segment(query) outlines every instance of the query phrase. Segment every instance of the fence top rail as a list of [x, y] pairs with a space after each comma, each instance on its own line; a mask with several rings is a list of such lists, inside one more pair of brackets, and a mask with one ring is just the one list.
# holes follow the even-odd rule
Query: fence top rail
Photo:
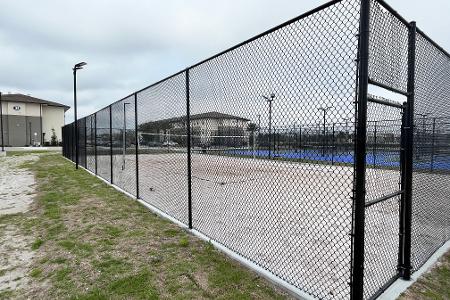
[[410, 22], [409, 22], [403, 17], [394, 9], [386, 2], [383, 0], [374, 0], [382, 6], [392, 14], [400, 21], [405, 25], [408, 27], [410, 27]]
[[417, 33], [419, 34], [434, 46], [450, 59], [450, 53], [448, 52], [442, 47], [433, 40], [426, 34], [421, 30], [418, 27], [417, 29]]
[[[396, 17], [401, 22], [408, 27], [412, 26], [411, 25], [411, 22], [409, 22], [404, 18], [394, 9], [386, 2], [383, 0], [374, 0], [377, 2]], [[442, 47], [433, 40], [426, 34], [421, 30], [417, 27], [417, 33], [421, 34], [422, 36], [437, 48], [441, 51], [449, 58], [450, 58], [450, 53], [449, 53]]]

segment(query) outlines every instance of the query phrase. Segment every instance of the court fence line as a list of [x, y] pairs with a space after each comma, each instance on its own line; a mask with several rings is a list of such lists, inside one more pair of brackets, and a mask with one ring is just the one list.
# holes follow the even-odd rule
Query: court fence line
[[[407, 21], [383, 0], [334, 0], [125, 97], [94, 113], [62, 128], [63, 156], [72, 161], [78, 160], [82, 167], [180, 223], [257, 266], [294, 289], [312, 297], [323, 299], [375, 299], [398, 278], [406, 280], [427, 261], [440, 246], [450, 239], [450, 191], [445, 188], [450, 183], [450, 55], [412, 23]], [[387, 90], [393, 99], [386, 99]]]

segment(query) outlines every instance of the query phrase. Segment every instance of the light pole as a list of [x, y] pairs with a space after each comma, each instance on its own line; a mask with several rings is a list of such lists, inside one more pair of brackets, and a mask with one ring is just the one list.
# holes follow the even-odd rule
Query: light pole
[[344, 150], [350, 150], [347, 147], [351, 140], [350, 137], [350, 131], [348, 126], [349, 122], [351, 122], [354, 120], [351, 118], [346, 118], [344, 119], [345, 123], [345, 141]]
[[326, 156], [325, 155], [325, 148], [327, 143], [326, 134], [326, 115], [328, 111], [329, 110], [333, 107], [329, 106], [330, 107], [322, 107], [317, 109], [323, 111], [323, 136], [324, 140], [322, 150], [322, 157]]
[[259, 114], [257, 115], [258, 119], [258, 131], [260, 131], [261, 125], [261, 114]]
[[270, 96], [270, 97], [263, 95], [262, 96], [269, 104], [269, 158], [273, 157], [272, 156], [272, 116], [272, 103], [275, 98], [275, 94], [273, 92]]
[[78, 169], [79, 159], [79, 154], [78, 156], [79, 150], [78, 132], [77, 115], [77, 89], [76, 76], [77, 70], [83, 69], [83, 65], [84, 66], [88, 64], [85, 62], [82, 62], [75, 64], [73, 68], [73, 74], [74, 94], [74, 112], [75, 142], [75, 153], [76, 169]]
[[123, 105], [123, 142], [123, 161], [122, 170], [125, 170], [125, 165], [126, 147], [126, 105], [127, 105], [131, 104], [128, 102], [124, 102]]
[[[261, 114], [259, 114], [257, 115], [258, 119], [258, 129], [257, 127], [258, 133], [256, 139], [256, 141], [254, 141], [254, 146], [258, 141], [257, 149], [258, 147], [258, 153], [259, 151], [259, 141], [260, 137], [261, 125]], [[258, 154], [259, 156], [259, 153]]]

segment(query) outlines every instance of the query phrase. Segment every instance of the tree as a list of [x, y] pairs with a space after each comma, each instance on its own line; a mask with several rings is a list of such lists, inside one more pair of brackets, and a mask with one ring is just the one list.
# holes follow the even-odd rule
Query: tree
[[253, 123], [249, 123], [246, 130], [251, 133], [251, 135], [250, 146], [254, 147], [255, 137], [255, 132], [260, 129], [259, 128], [257, 124]]
[[247, 126], [247, 131], [251, 132], [252, 133], [253, 133], [259, 129], [257, 124], [253, 123], [249, 123]]
[[56, 146], [58, 145], [57, 138], [55, 131], [55, 129], [53, 128], [50, 130], [52, 131], [51, 140], [51, 146]]

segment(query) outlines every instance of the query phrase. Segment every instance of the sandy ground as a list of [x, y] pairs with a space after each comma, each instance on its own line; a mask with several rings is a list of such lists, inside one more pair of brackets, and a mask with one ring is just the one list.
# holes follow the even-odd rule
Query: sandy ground
[[[238, 158], [200, 154], [192, 154], [192, 201], [193, 227], [198, 230], [299, 288], [320, 298], [338, 299], [349, 293], [351, 239], [351, 218], [353, 167]], [[426, 174], [416, 173], [414, 177], [414, 192], [416, 204], [413, 210], [413, 238], [412, 259], [416, 268], [436, 249], [436, 241], [447, 240], [450, 235], [448, 228], [450, 211], [447, 196], [450, 192], [450, 176], [443, 174]], [[369, 298], [396, 274], [398, 254], [399, 216], [399, 196], [366, 208], [365, 243], [365, 298]], [[187, 155], [183, 153], [139, 154], [139, 189], [141, 198], [184, 223], [187, 224]], [[373, 169], [368, 167], [366, 176], [367, 202], [400, 191], [400, 170]], [[135, 195], [135, 155], [126, 155], [126, 169], [122, 170], [123, 161], [121, 155], [113, 155], [113, 178], [116, 185]], [[110, 156], [98, 156], [98, 175], [110, 179]], [[95, 162], [91, 157], [87, 167], [94, 170]]]
[[[351, 239], [351, 227], [353, 167], [261, 160], [197, 154], [192, 154], [192, 167], [193, 224], [194, 228], [268, 270], [288, 282], [320, 298], [339, 299], [349, 294]], [[139, 155], [140, 198], [187, 224], [187, 155], [182, 153]], [[396, 273], [398, 238], [398, 197], [368, 208], [366, 235], [366, 295], [371, 295]], [[367, 202], [399, 190], [400, 172], [391, 170], [369, 169], [367, 176]], [[122, 170], [122, 156], [113, 157], [114, 183], [131, 193], [135, 192], [135, 168], [133, 155], [127, 155], [127, 168]], [[99, 173], [109, 178], [109, 156], [98, 157]]]
[[[0, 229], [0, 291], [13, 290], [27, 284], [28, 280], [27, 275], [29, 266], [34, 254], [30, 247], [32, 241], [31, 237], [25, 237], [15, 225], [1, 224]], [[6, 157], [0, 158], [0, 215], [15, 214], [25, 212], [28, 210], [33, 200], [35, 190], [34, 187], [35, 182], [34, 175], [29, 171], [18, 168], [24, 162], [37, 160], [39, 156], [33, 155], [28, 156]]]

